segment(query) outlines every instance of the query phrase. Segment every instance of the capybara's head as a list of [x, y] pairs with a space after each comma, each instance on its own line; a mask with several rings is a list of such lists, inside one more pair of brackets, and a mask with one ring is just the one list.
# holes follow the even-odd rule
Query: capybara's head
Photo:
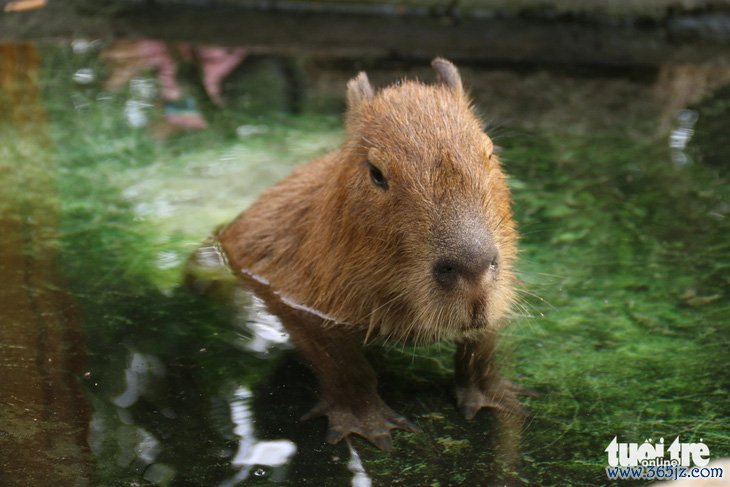
[[425, 342], [463, 336], [498, 327], [513, 300], [515, 279], [512, 272], [517, 236], [511, 212], [510, 194], [494, 146], [471, 107], [455, 65], [439, 57], [431, 63], [440, 81], [432, 86], [414, 81], [404, 81], [376, 92], [363, 72], [348, 83], [347, 141], [340, 150], [328, 204], [337, 210], [329, 215], [335, 255], [340, 260], [337, 271], [344, 279], [336, 291], [340, 305], [328, 306], [334, 315], [366, 324], [372, 333]]

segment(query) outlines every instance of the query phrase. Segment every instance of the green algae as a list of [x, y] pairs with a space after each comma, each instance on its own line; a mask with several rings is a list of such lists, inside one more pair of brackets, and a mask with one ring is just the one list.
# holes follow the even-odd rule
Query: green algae
[[[352, 442], [375, 485], [606, 485], [604, 449], [616, 434], [624, 442], [663, 437], [707, 442], [714, 458], [730, 455], [730, 306], [730, 224], [727, 218], [730, 182], [716, 147], [719, 139], [700, 134], [695, 165], [675, 167], [662, 143], [634, 140], [619, 130], [580, 136], [564, 131], [537, 133], [517, 130], [499, 140], [514, 196], [516, 217], [522, 234], [519, 271], [522, 298], [511, 324], [503, 330], [499, 361], [507, 377], [541, 394], [524, 400], [531, 414], [523, 419], [483, 411], [471, 423], [458, 416], [451, 390], [451, 344], [420, 348], [390, 346], [369, 350], [387, 403], [420, 425], [422, 433], [395, 432], [395, 451], [383, 453], [357, 439]], [[324, 421], [298, 422], [315, 400], [312, 376], [284, 350], [262, 357], [242, 349], [242, 316], [236, 306], [189, 293], [181, 284], [186, 256], [218, 226], [231, 218], [265, 188], [298, 164], [335, 146], [343, 133], [337, 118], [308, 115], [244, 115], [228, 110], [211, 118], [211, 129], [158, 142], [146, 130], [129, 127], [121, 116], [125, 93], [106, 99], [100, 86], [74, 86], [70, 76], [79, 61], [61, 49], [48, 47], [42, 79], [54, 153], [61, 219], [58, 241], [61, 271], [82, 311], [88, 374], [82, 380], [100, 428], [95, 452], [97, 477], [103, 485], [145, 483], [145, 471], [161, 485], [176, 481], [196, 485], [216, 485], [229, 477], [236, 439], [229, 413], [231, 393], [242, 384], [255, 392], [256, 435], [265, 439], [290, 438], [299, 446], [283, 485], [343, 485], [351, 483], [347, 446], [324, 444]], [[113, 403], [125, 390], [124, 374], [136, 353], [146, 358], [151, 371], [159, 360], [165, 373], [143, 373], [151, 385], [139, 400], [127, 408]], [[147, 433], [158, 439], [160, 452], [150, 468], [129, 456]], [[704, 104], [713, 128], [727, 118], [727, 92]], [[236, 126], [265, 127], [257, 133], [236, 137]], [[261, 477], [251, 476], [245, 484], [265, 484], [275, 472], [265, 471]], [[70, 98], [83, 96], [84, 108], [72, 109]]]

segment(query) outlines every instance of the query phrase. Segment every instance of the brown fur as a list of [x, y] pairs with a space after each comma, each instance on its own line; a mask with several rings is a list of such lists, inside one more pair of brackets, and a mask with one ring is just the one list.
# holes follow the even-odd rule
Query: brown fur
[[[362, 357], [352, 358], [354, 351], [335, 358], [336, 350], [353, 348], [343, 335], [375, 336], [420, 342], [448, 339], [461, 340], [457, 371], [460, 403], [468, 417], [497, 402], [484, 385], [495, 377], [494, 370], [485, 365], [491, 358], [495, 333], [514, 298], [512, 264], [515, 257], [517, 235], [511, 213], [510, 194], [491, 140], [483, 131], [462, 88], [458, 70], [446, 60], [436, 59], [433, 64], [441, 83], [431, 85], [406, 80], [375, 93], [363, 72], [348, 83], [347, 137], [339, 150], [297, 168], [293, 173], [263, 194], [255, 203], [219, 232], [218, 238], [232, 268], [260, 288], [263, 282], [270, 290], [268, 303], [279, 299], [315, 310], [322, 328], [299, 314], [280, 309], [279, 315], [318, 374], [324, 397], [317, 411], [329, 416], [334, 441], [354, 431], [378, 443], [390, 428], [403, 426], [377, 395], [374, 376]], [[473, 282], [461, 279], [453, 290], [445, 291], [434, 281], [434, 262], [446, 251], [455, 256], [469, 241], [481, 245], [482, 236], [499, 252], [499, 266]], [[367, 414], [354, 411], [363, 408], [329, 386], [335, 383], [356, 384], [349, 394], [369, 396]], [[369, 163], [378, 167], [387, 181], [387, 191], [372, 182]]]
[[[347, 117], [347, 139], [339, 150], [298, 168], [291, 175], [262, 195], [253, 205], [219, 233], [219, 238], [234, 270], [244, 269], [269, 281], [272, 287], [291, 299], [335, 318], [343, 326], [357, 326], [384, 335], [428, 341], [459, 337], [469, 326], [471, 315], [463, 295], [447, 296], [435, 289], [430, 269], [434, 256], [432, 229], [445, 222], [459, 228], [461, 218], [481, 218], [492, 232], [501, 256], [498, 278], [482, 290], [488, 307], [483, 314], [484, 326], [497, 327], [513, 299], [511, 265], [515, 255], [516, 232], [510, 209], [510, 197], [498, 158], [492, 152], [492, 143], [473, 114], [468, 98], [444, 85], [428, 86], [418, 82], [406, 81], [382, 90], [370, 101], [360, 90], [350, 97], [350, 107]], [[365, 163], [370, 158], [390, 181], [387, 193], [373, 185]]]

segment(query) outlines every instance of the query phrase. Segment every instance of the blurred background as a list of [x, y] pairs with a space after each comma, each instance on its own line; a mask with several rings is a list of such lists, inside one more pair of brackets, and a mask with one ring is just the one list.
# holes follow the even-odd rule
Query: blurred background
[[[723, 0], [409, 0], [399, 1], [209, 0], [0, 0], [0, 484], [11, 486], [413, 485], [642, 485], [647, 482], [607, 480], [605, 449], [615, 436], [625, 442], [676, 438], [707, 443], [712, 460], [730, 456], [730, 120], [730, 2]], [[393, 453], [383, 453], [359, 439], [333, 446], [324, 443], [325, 420], [298, 421], [315, 402], [315, 380], [290, 347], [285, 331], [254, 297], [234, 287], [227, 271], [203, 269], [192, 290], [182, 281], [187, 257], [220, 225], [227, 222], [294, 166], [335, 148], [342, 139], [345, 83], [363, 69], [377, 88], [407, 77], [433, 82], [429, 61], [438, 55], [455, 62], [509, 174], [521, 240], [521, 300], [499, 346], [502, 373], [541, 394], [524, 400], [531, 414], [523, 419], [483, 410], [472, 423], [459, 416], [452, 393], [452, 345], [372, 347], [384, 400], [424, 429], [418, 434], [395, 432]]]

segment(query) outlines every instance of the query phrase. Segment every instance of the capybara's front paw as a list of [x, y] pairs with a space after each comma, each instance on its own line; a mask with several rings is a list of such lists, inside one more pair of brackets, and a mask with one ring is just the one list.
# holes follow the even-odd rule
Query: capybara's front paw
[[392, 441], [390, 430], [395, 429], [400, 429], [412, 432], [420, 432], [419, 428], [387, 406], [379, 397], [375, 400], [365, 401], [356, 405], [339, 405], [323, 399], [308, 413], [301, 419], [305, 420], [321, 416], [328, 416], [328, 429], [326, 441], [334, 445], [353, 433], [367, 440], [380, 449], [387, 451], [392, 450]]
[[459, 408], [461, 412], [466, 419], [473, 419], [479, 410], [483, 408], [491, 408], [508, 413], [526, 416], [530, 413], [521, 403], [518, 396], [523, 395], [537, 395], [534, 391], [518, 386], [507, 380], [500, 379], [493, 382], [487, 387], [481, 388], [474, 384], [470, 384], [463, 386], [457, 386], [456, 391], [456, 395]]

